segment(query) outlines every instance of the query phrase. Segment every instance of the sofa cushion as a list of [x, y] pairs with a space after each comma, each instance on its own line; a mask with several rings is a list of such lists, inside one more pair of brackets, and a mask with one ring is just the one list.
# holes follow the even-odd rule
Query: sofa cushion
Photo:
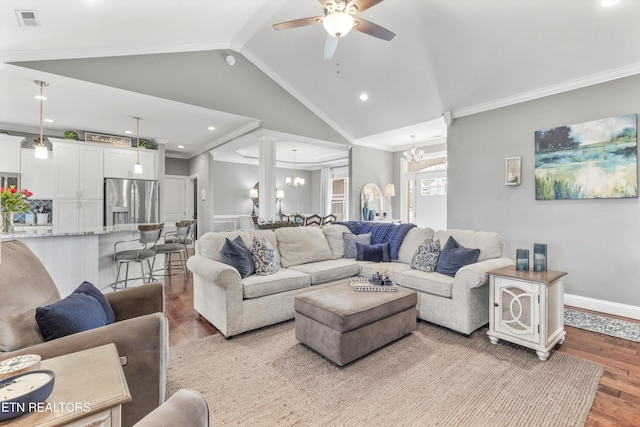
[[398, 261], [403, 263], [410, 264], [417, 248], [422, 243], [427, 239], [434, 237], [434, 230], [427, 227], [414, 227], [407, 232], [401, 245], [398, 252]]
[[255, 269], [255, 273], [258, 275], [268, 275], [276, 273], [279, 269], [275, 249], [266, 239], [261, 239], [253, 236], [253, 241], [251, 251], [252, 258]]
[[331, 251], [334, 259], [338, 259], [344, 257], [345, 246], [345, 242], [343, 236], [344, 233], [348, 233], [350, 232], [349, 228], [341, 224], [330, 224], [322, 228], [323, 232], [324, 233]]
[[199, 254], [203, 256], [220, 262], [224, 262], [221, 257], [220, 253], [227, 239], [232, 240], [239, 236], [242, 238], [248, 248], [252, 243], [252, 238], [246, 231], [231, 231], [229, 232], [207, 232], [200, 238], [196, 240], [197, 247], [199, 247]]
[[251, 252], [244, 242], [240, 235], [233, 240], [225, 239], [226, 241], [221, 251], [220, 255], [224, 263], [232, 266], [237, 269], [242, 279], [243, 278], [247, 277], [255, 272], [255, 269]]
[[357, 253], [356, 260], [361, 261], [384, 262], [390, 262], [389, 249], [389, 243], [387, 242], [375, 245], [369, 245], [356, 242], [356, 247]]
[[[42, 307], [37, 307], [35, 317], [45, 342], [69, 335], [101, 327], [113, 322], [108, 322], [108, 318], [101, 301], [92, 294], [91, 290], [87, 290], [86, 282], [68, 296], [61, 300], [49, 305]], [[111, 318], [115, 320], [113, 313], [109, 305]]]
[[410, 269], [401, 273], [399, 283], [401, 286], [421, 292], [448, 298], [452, 298], [452, 293], [454, 278], [450, 276], [445, 275], [435, 272], [428, 273], [417, 270]]
[[280, 255], [280, 262], [283, 267], [289, 267], [308, 263], [333, 259], [332, 253], [324, 233], [321, 228], [315, 227], [283, 227], [275, 230], [278, 243], [278, 248]]
[[355, 259], [357, 256], [357, 250], [356, 243], [369, 244], [371, 243], [371, 233], [366, 233], [357, 235], [350, 233], [344, 233], [343, 238], [345, 243], [344, 258], [350, 258]]
[[412, 270], [408, 264], [396, 262], [382, 263], [372, 263], [361, 263], [361, 269], [360, 276], [368, 278], [372, 277], [374, 273], [379, 272], [382, 268], [382, 270], [386, 270], [387, 274], [394, 284], [400, 284], [401, 273], [408, 270]]
[[278, 293], [308, 287], [311, 283], [311, 279], [309, 275], [292, 269], [281, 268], [275, 273], [267, 276], [259, 275], [252, 275], [246, 278], [242, 279], [243, 289], [243, 298], [248, 299], [255, 298]]
[[355, 276], [360, 273], [360, 264], [351, 259], [341, 258], [343, 259], [322, 261], [290, 267], [290, 269], [305, 273], [309, 275], [311, 279], [311, 284], [314, 285]]
[[411, 261], [410, 266], [411, 268], [426, 272], [432, 272], [436, 270], [436, 268], [441, 249], [439, 240], [434, 240], [430, 238], [424, 241], [417, 249]]
[[451, 236], [443, 247], [438, 258], [436, 268], [436, 272], [452, 276], [453, 278], [459, 269], [465, 266], [476, 262], [480, 253], [480, 249], [466, 248], [462, 246]]
[[452, 229], [450, 230], [439, 230], [434, 233], [434, 240], [438, 239], [442, 247], [451, 235], [462, 246], [468, 248], [476, 248], [480, 249], [479, 261], [501, 257], [503, 253], [504, 242], [501, 236], [496, 233], [492, 232]]

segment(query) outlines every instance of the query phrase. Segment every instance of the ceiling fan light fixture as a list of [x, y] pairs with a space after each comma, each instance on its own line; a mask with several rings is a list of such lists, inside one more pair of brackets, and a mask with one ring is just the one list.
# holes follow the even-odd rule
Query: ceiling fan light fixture
[[355, 21], [352, 15], [348, 13], [344, 12], [335, 12], [326, 16], [323, 20], [323, 26], [328, 33], [330, 35], [337, 38], [343, 37], [354, 27]]

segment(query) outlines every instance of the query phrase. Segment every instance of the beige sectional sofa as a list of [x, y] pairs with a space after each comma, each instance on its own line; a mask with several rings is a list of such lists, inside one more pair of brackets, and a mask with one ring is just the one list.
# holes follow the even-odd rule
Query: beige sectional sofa
[[[351, 277], [359, 275], [369, 277], [380, 268], [380, 263], [343, 258], [344, 252], [343, 233], [350, 233], [349, 227], [338, 224], [321, 227], [289, 227], [272, 230], [259, 230], [205, 233], [195, 244], [195, 255], [189, 258], [187, 265], [193, 273], [195, 310], [227, 337], [294, 318], [294, 299], [296, 295], [346, 282]], [[503, 257], [503, 239], [495, 233], [467, 230], [435, 230], [428, 228], [414, 227], [407, 232], [398, 253], [398, 259], [384, 264], [393, 282], [401, 286], [416, 290], [418, 295], [418, 318], [467, 334], [488, 323], [488, 271], [512, 264], [510, 259]], [[452, 235], [463, 247], [480, 249], [478, 262], [461, 268], [453, 278], [436, 272], [428, 273], [412, 269], [409, 264], [418, 246], [427, 238], [439, 239], [443, 244]], [[240, 236], [249, 248], [254, 237], [265, 238], [275, 248], [280, 268], [275, 274], [264, 276], [254, 274], [242, 279], [235, 268], [222, 262], [220, 253], [226, 238], [233, 239]]]

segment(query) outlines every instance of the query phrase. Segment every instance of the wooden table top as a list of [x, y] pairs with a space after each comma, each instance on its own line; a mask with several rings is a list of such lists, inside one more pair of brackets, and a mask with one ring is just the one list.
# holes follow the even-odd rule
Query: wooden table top
[[0, 424], [0, 426], [22, 426], [26, 427], [45, 426], [60, 426], [121, 404], [131, 401], [131, 397], [115, 344], [113, 343], [41, 361], [40, 369], [52, 370], [56, 376], [53, 391], [42, 407], [43, 411], [34, 412]]

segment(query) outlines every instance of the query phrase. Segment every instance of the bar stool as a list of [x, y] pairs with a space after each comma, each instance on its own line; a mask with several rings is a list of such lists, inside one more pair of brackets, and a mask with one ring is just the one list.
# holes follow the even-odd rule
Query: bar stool
[[179, 264], [181, 268], [180, 273], [183, 274], [185, 282], [187, 279], [187, 270], [186, 266], [187, 254], [187, 242], [190, 241], [189, 237], [189, 233], [193, 226], [193, 221], [181, 221], [176, 223], [176, 232], [167, 232], [164, 236], [164, 242], [155, 246], [156, 253], [165, 255], [165, 260], [163, 270], [163, 277], [174, 275], [171, 272], [173, 265], [173, 261], [172, 256], [176, 253], [179, 257]]
[[[160, 237], [164, 224], [151, 224], [139, 225], [138, 228], [140, 235], [139, 239], [116, 242], [114, 246], [114, 260], [117, 264], [117, 275], [116, 280], [111, 286], [114, 290], [126, 288], [129, 280], [134, 280], [141, 279], [145, 284], [144, 261], [146, 261], [149, 270], [149, 274], [146, 283], [149, 283], [152, 279], [153, 266], [152, 261], [155, 263], [156, 252], [155, 247]], [[129, 264], [134, 261], [140, 265], [141, 273], [141, 278], [129, 278], [128, 274], [129, 270]], [[118, 252], [118, 245], [133, 242], [138, 242], [140, 247], [133, 249], [123, 249]], [[120, 281], [120, 272], [122, 263], [126, 263], [125, 279]], [[123, 286], [119, 285], [124, 282]]]

